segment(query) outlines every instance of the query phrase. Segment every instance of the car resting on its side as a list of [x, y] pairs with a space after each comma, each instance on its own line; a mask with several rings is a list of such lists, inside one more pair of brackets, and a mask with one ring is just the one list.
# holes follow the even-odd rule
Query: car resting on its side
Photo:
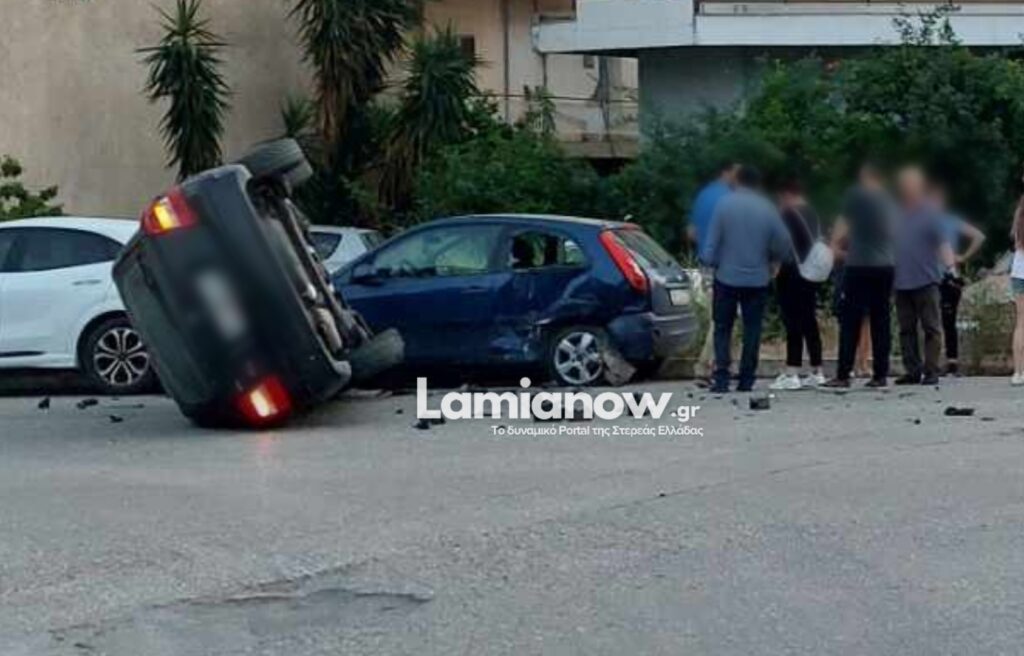
[[396, 364], [401, 358], [401, 338], [392, 332], [375, 336], [333, 287], [308, 237], [308, 224], [290, 200], [292, 189], [312, 176], [309, 165], [295, 141], [283, 140], [263, 145], [234, 164], [214, 169], [188, 179], [156, 200], [143, 213], [141, 231], [131, 240], [115, 265], [114, 277], [134, 325], [145, 339], [163, 385], [186, 415], [201, 425], [264, 425], [281, 423], [298, 411], [326, 400], [353, 383]]
[[468, 369], [544, 368], [560, 385], [576, 386], [625, 381], [635, 368], [652, 372], [666, 359], [682, 351], [697, 330], [689, 279], [678, 263], [636, 225], [619, 222], [554, 216], [503, 215], [461, 217], [430, 222], [401, 234], [342, 269], [333, 280], [344, 296], [375, 330], [398, 329], [406, 344], [405, 371], [423, 372], [456, 367]]

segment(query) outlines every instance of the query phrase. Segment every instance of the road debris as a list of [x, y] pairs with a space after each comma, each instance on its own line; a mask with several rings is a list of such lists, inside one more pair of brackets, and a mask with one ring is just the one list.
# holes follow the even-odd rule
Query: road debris
[[948, 406], [944, 412], [945, 417], [973, 417], [975, 414], [975, 408], [961, 407]]
[[432, 426], [431, 422], [425, 419], [420, 419], [411, 426], [418, 430], [430, 430]]
[[771, 409], [771, 398], [767, 396], [755, 397], [750, 398], [749, 403], [750, 410], [755, 411], [766, 411]]
[[124, 418], [120, 416], [116, 415], [109, 415], [109, 417], [110, 423], [115, 424], [119, 424], [124, 422]]
[[83, 410], [92, 407], [96, 406], [100, 403], [97, 399], [93, 398], [88, 398], [80, 401], [75, 405], [79, 410]]
[[51, 405], [51, 397], [46, 397], [39, 401], [37, 408], [40, 410], [46, 410], [50, 409]]

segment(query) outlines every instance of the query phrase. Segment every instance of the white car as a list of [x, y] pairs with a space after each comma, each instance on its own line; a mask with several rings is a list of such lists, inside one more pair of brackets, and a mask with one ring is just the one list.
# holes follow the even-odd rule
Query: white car
[[384, 241], [382, 235], [374, 230], [349, 227], [340, 227], [315, 225], [310, 228], [313, 245], [329, 274], [333, 275], [345, 265], [367, 252], [375, 248]]
[[137, 231], [138, 222], [118, 219], [51, 217], [0, 222], [0, 369], [28, 368], [80, 369], [102, 393], [127, 394], [144, 391], [154, 386], [155, 378], [145, 346], [130, 324], [120, 297], [112, 279], [112, 264], [122, 248]]

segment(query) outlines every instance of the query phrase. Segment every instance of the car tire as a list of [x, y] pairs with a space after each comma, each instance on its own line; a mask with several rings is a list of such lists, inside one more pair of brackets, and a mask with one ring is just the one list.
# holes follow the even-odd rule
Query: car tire
[[293, 189], [308, 181], [313, 175], [313, 170], [300, 145], [293, 139], [281, 139], [261, 144], [235, 162], [245, 166], [255, 179], [275, 179], [284, 181]]
[[90, 384], [99, 392], [112, 395], [131, 395], [152, 391], [157, 386], [157, 379], [150, 357], [140, 336], [132, 326], [127, 317], [119, 316], [104, 320], [92, 327], [82, 340], [79, 357], [82, 368]]
[[607, 334], [602, 329], [586, 326], [573, 326], [555, 331], [548, 343], [547, 362], [550, 375], [557, 384], [569, 387], [585, 387], [604, 383], [606, 370], [605, 359], [608, 342]]
[[353, 382], [356, 386], [377, 381], [382, 374], [398, 366], [404, 360], [404, 342], [399, 332], [394, 329], [389, 329], [374, 336], [371, 340], [352, 352], [349, 359], [353, 373]]

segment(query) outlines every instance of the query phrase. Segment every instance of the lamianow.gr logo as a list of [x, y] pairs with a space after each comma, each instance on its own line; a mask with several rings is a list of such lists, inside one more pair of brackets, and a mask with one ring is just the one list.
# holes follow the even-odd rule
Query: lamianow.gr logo
[[[653, 393], [605, 392], [594, 395], [584, 391], [504, 392], [450, 392], [443, 395], [437, 408], [429, 408], [430, 396], [427, 378], [417, 378], [417, 417], [424, 420], [513, 419], [528, 419], [544, 421], [605, 419], [613, 420], [629, 416], [638, 419], [648, 417], [659, 421], [671, 406], [673, 393], [663, 393], [656, 397]], [[674, 408], [671, 416], [681, 423], [689, 423], [696, 415], [701, 406], [684, 405]], [[528, 377], [519, 381], [522, 390], [529, 390], [533, 383]]]

